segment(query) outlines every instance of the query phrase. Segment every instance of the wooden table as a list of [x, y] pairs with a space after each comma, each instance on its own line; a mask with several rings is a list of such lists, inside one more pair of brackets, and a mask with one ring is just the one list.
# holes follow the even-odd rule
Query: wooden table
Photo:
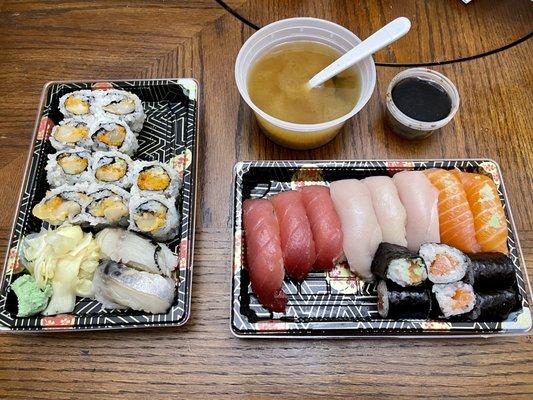
[[[322, 159], [488, 157], [497, 160], [502, 167], [530, 275], [533, 263], [532, 161], [533, 157], [531, 39], [533, 7], [528, 0], [500, 2], [477, 0], [466, 6], [459, 1], [294, 1], [232, 0], [225, 3], [208, 0], [174, 1], [72, 1], [0, 1], [0, 186], [0, 245], [5, 250], [28, 150], [41, 88], [49, 80], [104, 79], [193, 76], [201, 82], [200, 194], [191, 321], [181, 329], [0, 336], [0, 398], [101, 399], [118, 398], [146, 399], [241, 398], [319, 398], [421, 397], [524, 398], [533, 397], [533, 348], [530, 336], [463, 340], [238, 340], [230, 334], [228, 300], [230, 289], [230, 186], [232, 165], [242, 159]], [[239, 97], [233, 78], [233, 62], [242, 42], [254, 32], [253, 28], [281, 18], [306, 15], [338, 21], [363, 37], [396, 16], [405, 15], [413, 21], [412, 33], [376, 56], [378, 83], [374, 97], [333, 142], [315, 151], [297, 152], [278, 147], [261, 135], [250, 112]], [[383, 94], [390, 79], [406, 65], [425, 63], [452, 78], [461, 93], [461, 107], [453, 123], [426, 141], [411, 143], [398, 139], [383, 125]]]

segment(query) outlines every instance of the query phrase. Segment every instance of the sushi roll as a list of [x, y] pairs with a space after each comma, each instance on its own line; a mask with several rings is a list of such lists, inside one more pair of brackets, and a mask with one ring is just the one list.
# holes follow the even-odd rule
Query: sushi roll
[[141, 195], [160, 194], [169, 197], [174, 197], [178, 194], [180, 186], [180, 181], [177, 172], [167, 164], [156, 161], [136, 161], [133, 166], [133, 183], [132, 192]]
[[417, 286], [422, 284], [426, 281], [427, 277], [426, 267], [424, 261], [421, 256], [405, 247], [394, 244], [382, 242], [379, 246], [373, 259], [371, 267], [371, 271], [379, 278], [389, 280], [402, 287], [413, 286]]
[[483, 290], [502, 289], [514, 286], [516, 283], [516, 271], [511, 259], [503, 253], [490, 252], [486, 253], [468, 254], [470, 262], [471, 279], [476, 290]]
[[89, 124], [87, 121], [76, 118], [62, 120], [59, 124], [54, 126], [51, 133], [50, 140], [51, 145], [58, 151], [79, 147], [87, 149], [91, 149], [92, 145], [92, 141], [89, 134]]
[[480, 292], [476, 293], [476, 303], [471, 313], [471, 319], [479, 321], [502, 321], [506, 319], [511, 311], [514, 309], [517, 303], [517, 297], [516, 292], [512, 289], [506, 289], [504, 290], [497, 290], [481, 293]]
[[177, 235], [179, 227], [179, 221], [174, 199], [167, 198], [161, 195], [155, 194], [156, 195], [144, 196], [132, 195], [129, 207], [130, 219], [129, 230], [140, 232], [150, 236], [157, 240], [165, 241], [173, 239]]
[[463, 282], [453, 282], [455, 283], [443, 284], [435, 284], [432, 288], [433, 293], [440, 312], [439, 316], [446, 318], [462, 316], [468, 317], [468, 313], [472, 311], [476, 303], [476, 297], [473, 288], [470, 284]]
[[141, 101], [137, 95], [129, 92], [115, 89], [109, 90], [100, 90], [96, 91], [97, 99], [97, 109], [96, 113], [106, 118], [114, 121], [127, 123], [134, 132], [140, 132], [142, 128], [145, 119], [145, 115]]
[[428, 277], [430, 281], [436, 284], [442, 284], [456, 282], [463, 279], [467, 273], [468, 265], [468, 259], [466, 255], [459, 250], [448, 245], [435, 243], [423, 243], [420, 248], [419, 254], [423, 259], [426, 265]]
[[87, 203], [83, 217], [84, 221], [88, 223], [92, 226], [118, 225], [127, 226], [129, 222], [129, 202], [130, 194], [119, 187], [111, 184], [91, 184], [87, 190], [87, 194], [90, 199]]
[[164, 243], [158, 243], [140, 236], [132, 232], [118, 228], [105, 228], [96, 235], [96, 240], [103, 255], [111, 260], [125, 264], [130, 267], [152, 273], [163, 275], [170, 277], [172, 272], [177, 268], [178, 262], [177, 256]]
[[89, 150], [77, 147], [69, 150], [63, 150], [53, 154], [48, 155], [48, 161], [46, 166], [47, 176], [47, 180], [51, 187], [55, 187], [67, 184], [73, 184], [87, 181], [90, 175], [90, 166], [91, 154]]
[[155, 274], [136, 270], [110, 260], [106, 260], [99, 265], [95, 272], [92, 285], [96, 300], [100, 302], [104, 308], [115, 309], [119, 309], [130, 308], [134, 310], [144, 311], [155, 314], [166, 312], [171, 306], [173, 302], [175, 294], [175, 283], [172, 279]]
[[97, 183], [107, 184], [110, 183], [125, 189], [131, 187], [133, 176], [133, 162], [129, 156], [118, 151], [114, 150], [113, 151], [101, 152], [95, 152], [91, 168], [91, 178]]
[[92, 143], [92, 149], [95, 151], [106, 151], [115, 150], [131, 156], [135, 153], [138, 148], [138, 143], [137, 139], [127, 124], [119, 121], [101, 120], [92, 124], [89, 132]]
[[81, 184], [60, 186], [48, 192], [46, 196], [33, 208], [32, 213], [34, 216], [52, 225], [60, 225], [65, 222], [78, 223], [82, 222], [82, 213], [90, 198], [86, 195], [87, 187], [86, 182]]
[[94, 93], [90, 90], [80, 90], [68, 93], [62, 96], [59, 101], [59, 108], [61, 112], [66, 118], [77, 117], [86, 117], [90, 115], [92, 110], [95, 99]]
[[432, 303], [430, 294], [428, 289], [422, 288], [410, 288], [406, 289], [381, 279], [377, 287], [377, 297], [378, 311], [381, 317], [392, 319], [427, 319], [431, 310]]

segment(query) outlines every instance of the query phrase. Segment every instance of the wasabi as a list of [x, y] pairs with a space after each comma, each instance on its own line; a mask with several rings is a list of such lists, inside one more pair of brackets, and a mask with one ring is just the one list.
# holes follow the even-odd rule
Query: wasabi
[[48, 301], [52, 294], [52, 288], [50, 284], [47, 284], [43, 290], [40, 289], [34, 277], [30, 275], [23, 275], [14, 281], [11, 286], [17, 297], [18, 301], [18, 312], [17, 317], [26, 317], [34, 315], [42, 311], [47, 307]]

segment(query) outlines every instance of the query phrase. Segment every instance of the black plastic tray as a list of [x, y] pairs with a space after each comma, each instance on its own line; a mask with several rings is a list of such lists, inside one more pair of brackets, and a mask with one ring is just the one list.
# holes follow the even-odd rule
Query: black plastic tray
[[[40, 331], [45, 329], [64, 330], [130, 328], [183, 325], [188, 320], [190, 312], [194, 231], [197, 148], [197, 104], [198, 85], [194, 79], [162, 79], [101, 82], [50, 82], [44, 87], [34, 134], [34, 139], [10, 239], [0, 289], [0, 330]], [[52, 127], [63, 119], [58, 107], [59, 97], [68, 92], [81, 89], [103, 89], [112, 87], [136, 93], [141, 100], [147, 117], [139, 136], [140, 148], [133, 159], [157, 160], [165, 162], [171, 161], [183, 178], [183, 185], [177, 200], [177, 205], [181, 220], [179, 237], [167, 244], [179, 258], [179, 267], [174, 278], [178, 281], [177, 294], [173, 305], [166, 314], [153, 315], [129, 310], [125, 311], [104, 310], [97, 301], [78, 297], [74, 311], [70, 314], [46, 317], [42, 316], [19, 318], [13, 313], [16, 308], [16, 298], [10, 290], [10, 283], [20, 271], [21, 267], [18, 261], [18, 247], [24, 235], [41, 230], [42, 222], [30, 214], [33, 206], [41, 200], [48, 188], [45, 167], [48, 155], [54, 151], [48, 140]]]
[[[531, 290], [511, 213], [508, 205], [499, 167], [493, 160], [459, 160], [368, 161], [251, 161], [237, 163], [234, 169], [234, 204], [233, 208], [234, 234], [231, 309], [231, 330], [237, 337], [308, 337], [313, 338], [397, 336], [401, 337], [424, 336], [488, 336], [498, 334], [524, 334], [531, 328], [532, 320], [528, 301], [531, 297]], [[360, 179], [371, 175], [391, 175], [401, 170], [411, 169], [420, 170], [433, 167], [483, 173], [493, 178], [497, 186], [506, 212], [508, 224], [510, 256], [516, 268], [520, 304], [504, 322], [453, 322], [442, 320], [394, 320], [381, 318], [377, 311], [375, 284], [364, 283], [352, 274], [346, 264], [339, 266], [330, 272], [312, 273], [301, 283], [286, 278], [283, 289], [288, 295], [289, 300], [285, 314], [271, 312], [262, 307], [252, 290], [245, 264], [245, 248], [242, 227], [242, 202], [247, 198], [258, 198], [318, 181], [330, 181], [352, 178]]]

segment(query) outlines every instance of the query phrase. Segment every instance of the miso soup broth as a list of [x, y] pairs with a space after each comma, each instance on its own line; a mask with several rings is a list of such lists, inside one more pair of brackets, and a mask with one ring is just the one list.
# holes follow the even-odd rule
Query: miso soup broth
[[326, 45], [318, 42], [301, 41], [282, 44], [275, 47], [260, 57], [252, 66], [248, 76], [248, 93], [253, 103], [263, 111], [268, 114], [284, 121], [303, 124], [312, 124], [321, 123], [333, 120], [350, 112], [359, 99], [361, 84], [359, 74], [356, 68], [351, 68], [334, 77], [318, 87], [310, 89], [306, 85], [310, 78], [341, 56], [341, 53]]

